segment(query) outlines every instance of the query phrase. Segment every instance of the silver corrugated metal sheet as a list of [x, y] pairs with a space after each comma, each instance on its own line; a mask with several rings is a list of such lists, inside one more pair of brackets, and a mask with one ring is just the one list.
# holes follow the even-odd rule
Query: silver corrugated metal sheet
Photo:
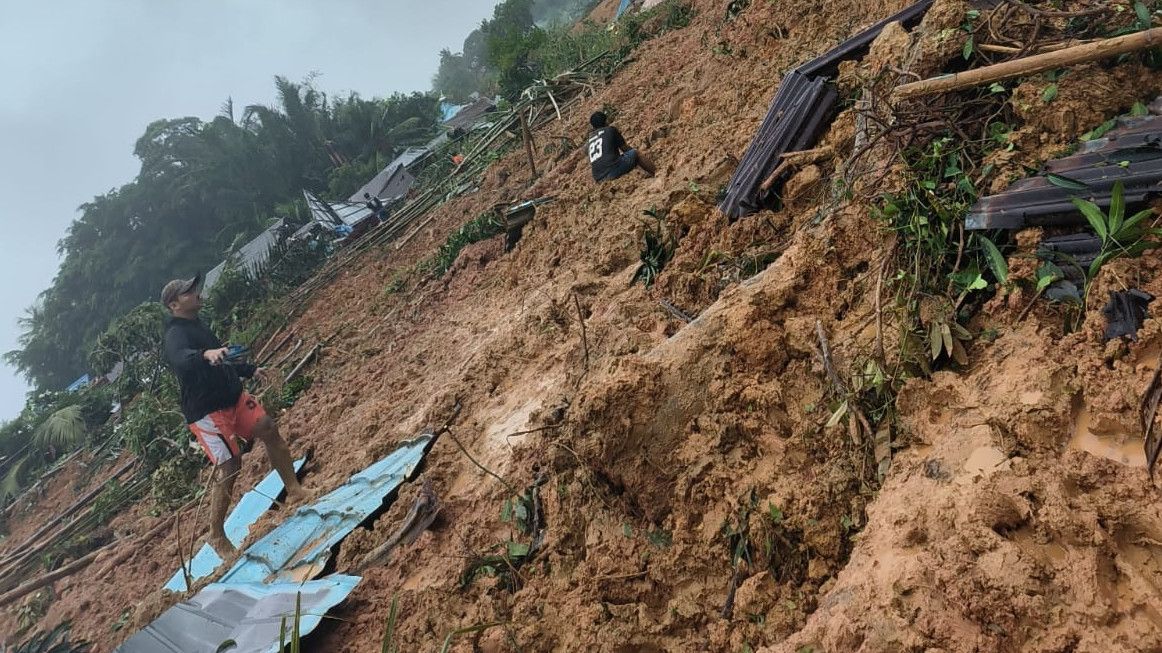
[[[248, 274], [253, 275], [265, 264], [277, 243], [285, 222], [282, 218], [266, 229], [253, 239], [239, 248], [234, 255], [237, 265]], [[212, 288], [225, 269], [227, 261], [222, 261], [205, 275], [203, 290], [207, 291]]]
[[[193, 597], [170, 608], [148, 626], [131, 637], [115, 649], [115, 653], [216, 653], [220, 648], [231, 653], [275, 653], [279, 651], [280, 632], [285, 622], [287, 628], [281, 638], [289, 641], [296, 614], [296, 601], [300, 595], [299, 631], [302, 636], [310, 633], [320, 622], [326, 612], [347, 597], [361, 578], [337, 574], [316, 581], [267, 584], [259, 583], [210, 584]], [[235, 646], [222, 648], [231, 640]]]

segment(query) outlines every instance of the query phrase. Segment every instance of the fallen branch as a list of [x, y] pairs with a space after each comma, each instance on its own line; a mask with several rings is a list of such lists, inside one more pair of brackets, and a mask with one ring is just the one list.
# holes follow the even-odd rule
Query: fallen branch
[[406, 545], [415, 541], [423, 531], [427, 529], [435, 519], [440, 509], [438, 498], [432, 490], [429, 482], [425, 480], [416, 498], [400, 526], [386, 541], [367, 554], [355, 567], [354, 572], [359, 573], [371, 566], [380, 565], [388, 560], [393, 549], [402, 544]]
[[1139, 32], [1000, 63], [959, 73], [950, 74], [901, 85], [892, 93], [895, 100], [905, 100], [929, 94], [945, 92], [1026, 76], [1058, 68], [1105, 59], [1118, 55], [1162, 45], [1162, 26]]
[[[262, 366], [271, 358], [281, 350], [294, 335], [293, 330], [287, 332], [285, 336], [266, 354], [265, 349], [256, 357], [257, 365]], [[267, 346], [269, 347], [270, 343], [268, 341]]]
[[6, 565], [23, 556], [24, 549], [38, 540], [46, 533], [72, 515], [88, 505], [105, 490], [109, 482], [116, 480], [137, 463], [137, 458], [135, 457], [112, 473], [105, 482], [100, 484], [75, 502], [63, 512], [44, 525], [17, 546], [10, 550], [8, 554], [0, 562], [0, 566]]
[[0, 596], [0, 607], [7, 605], [20, 598], [60, 579], [69, 576], [91, 564], [110, 544], [105, 547], [99, 548], [72, 562], [54, 571], [16, 588]]
[[315, 357], [316, 357], [323, 347], [323, 343], [321, 342], [316, 344], [292, 370], [284, 379], [284, 383], [288, 383], [297, 376], [302, 369]]
[[816, 319], [816, 330], [820, 345], [822, 357], [827, 375], [838, 393], [846, 399], [848, 408], [860, 423], [866, 433], [870, 436], [874, 433], [869, 422], [863, 412], [849, 392], [836, 371], [832, 360], [829, 345], [820, 320]]
[[834, 149], [830, 146], [823, 146], [818, 148], [784, 153], [780, 155], [781, 161], [771, 174], [760, 184], [760, 189], [764, 192], [769, 191], [781, 174], [793, 166], [809, 165], [828, 158], [834, 155]]
[[671, 303], [664, 299], [659, 299], [659, 305], [674, 317], [686, 323], [691, 323], [695, 319], [676, 307]]
[[586, 329], [585, 320], [579, 301], [577, 294], [573, 292], [573, 297], [580, 324], [581, 333], [584, 352], [585, 372], [588, 373], [590, 357]]
[[1162, 399], [1162, 362], [1160, 362], [1143, 396], [1139, 410], [1141, 424], [1145, 437], [1145, 449], [1149, 478], [1153, 481], [1153, 469], [1162, 449], [1162, 439], [1154, 429], [1155, 418], [1159, 404]]
[[303, 339], [300, 338], [292, 349], [275, 363], [271, 367], [277, 368], [284, 364], [293, 354], [297, 352], [303, 343]]

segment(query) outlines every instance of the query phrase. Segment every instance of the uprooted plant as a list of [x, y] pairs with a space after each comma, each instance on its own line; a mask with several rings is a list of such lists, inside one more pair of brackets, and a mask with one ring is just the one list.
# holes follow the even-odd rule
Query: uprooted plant
[[519, 535], [527, 536], [530, 540], [526, 542], [513, 538], [492, 548], [497, 553], [473, 554], [461, 575], [460, 583], [462, 588], [466, 587], [478, 578], [485, 576], [498, 577], [503, 586], [511, 591], [517, 591], [523, 582], [518, 569], [536, 554], [543, 541], [545, 522], [538, 489], [545, 479], [539, 476], [535, 482], [519, 494], [513, 494], [503, 502], [500, 516], [501, 521], [512, 525]]
[[653, 223], [645, 222], [643, 226], [642, 239], [642, 248], [639, 253], [640, 264], [631, 280], [631, 285], [641, 280], [647, 289], [656, 281], [662, 270], [673, 257], [677, 244], [677, 240], [666, 225], [664, 214], [655, 208], [649, 208], [642, 213], [655, 219]]

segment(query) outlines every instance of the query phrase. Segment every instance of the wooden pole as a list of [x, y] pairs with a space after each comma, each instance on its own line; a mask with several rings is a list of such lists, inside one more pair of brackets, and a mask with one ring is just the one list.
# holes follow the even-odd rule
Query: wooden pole
[[7, 605], [20, 598], [57, 580], [68, 576], [91, 564], [106, 548], [102, 547], [52, 572], [14, 589], [0, 596], [0, 607]]
[[895, 89], [892, 99], [903, 100], [930, 94], [950, 91], [1025, 76], [1063, 67], [1105, 59], [1118, 55], [1162, 45], [1162, 26], [1136, 33], [1089, 43], [957, 73], [904, 84]]
[[519, 112], [522, 137], [529, 162], [532, 178], [538, 177], [533, 152], [532, 139], [524, 113]]

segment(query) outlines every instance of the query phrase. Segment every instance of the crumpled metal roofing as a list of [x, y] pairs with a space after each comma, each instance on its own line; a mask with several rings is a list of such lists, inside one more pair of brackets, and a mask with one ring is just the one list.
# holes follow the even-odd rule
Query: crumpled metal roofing
[[[261, 515], [270, 508], [273, 499], [283, 491], [284, 485], [277, 472], [271, 471], [250, 491], [244, 494], [224, 521], [224, 529], [227, 537], [236, 547], [240, 546], [249, 533], [250, 528]], [[188, 569], [191, 579], [196, 580], [210, 575], [223, 561], [209, 544], [204, 544], [189, 562]], [[186, 580], [180, 568], [163, 587], [167, 590], [181, 592], [187, 590]], [[301, 458], [293, 463], [295, 471], [299, 471], [307, 459]]]
[[425, 434], [404, 443], [390, 455], [355, 475], [346, 483], [308, 506], [301, 507], [283, 523], [249, 547], [236, 563], [222, 578], [220, 582], [227, 583], [302, 581], [314, 577], [323, 570], [335, 544], [382, 506], [385, 499], [413, 474], [435, 436]]
[[[1084, 226], [1088, 224], [1084, 216], [1072, 203], [1073, 198], [1086, 199], [1105, 209], [1110, 204], [1113, 185], [1120, 180], [1125, 188], [1124, 200], [1128, 208], [1145, 204], [1152, 197], [1162, 193], [1162, 117], [1150, 117], [1119, 119], [1119, 125], [1100, 138], [1084, 143], [1076, 154], [1047, 162], [1041, 174], [1015, 182], [1001, 193], [979, 199], [971, 208], [965, 219], [966, 229], [1015, 229], [1030, 226]], [[1086, 185], [1084, 190], [1066, 187], [1072, 181]], [[1056, 183], [1050, 180], [1050, 175], [1057, 175]]]
[[326, 202], [308, 191], [304, 190], [303, 193], [315, 222], [332, 227], [341, 223], [349, 226], [353, 226], [371, 217], [373, 213], [364, 202]]
[[[279, 237], [285, 225], [285, 219], [279, 219], [250, 241], [240, 247], [235, 254], [237, 267], [250, 275], [255, 274], [268, 259], [271, 252], [279, 241]], [[203, 286], [203, 294], [210, 290], [224, 271], [228, 260], [224, 260], [205, 274]]]
[[787, 73], [780, 84], [772, 103], [756, 135], [749, 145], [727, 187], [726, 196], [718, 207], [732, 220], [759, 210], [763, 204], [790, 175], [790, 171], [781, 174], [767, 192], [759, 188], [780, 163], [784, 153], [807, 149], [813, 147], [830, 117], [838, 95], [826, 77], [836, 74], [840, 61], [861, 56], [887, 24], [897, 21], [909, 26], [920, 19], [934, 0], [920, 0], [901, 11], [876, 23], [822, 55]]
[[285, 640], [289, 642], [296, 611], [296, 597], [301, 594], [299, 629], [301, 636], [311, 632], [321, 621], [324, 614], [348, 596], [359, 581], [359, 577], [335, 574], [322, 579], [303, 583], [293, 582], [269, 584], [257, 583], [210, 584], [191, 599], [182, 602], [167, 610], [151, 624], [128, 639], [115, 649], [115, 653], [216, 653], [222, 645], [232, 639], [235, 645], [226, 649], [231, 653], [275, 653], [279, 651], [280, 633], [284, 619], [286, 623]]

